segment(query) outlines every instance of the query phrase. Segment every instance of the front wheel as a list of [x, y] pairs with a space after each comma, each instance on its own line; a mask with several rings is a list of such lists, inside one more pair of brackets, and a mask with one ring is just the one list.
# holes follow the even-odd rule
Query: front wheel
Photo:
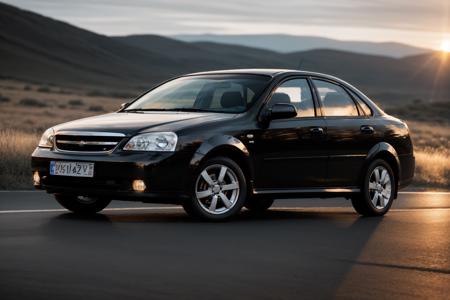
[[352, 204], [356, 211], [360, 214], [366, 216], [380, 216], [385, 214], [391, 207], [394, 197], [396, 185], [394, 174], [389, 164], [385, 161], [381, 159], [377, 159], [370, 164], [368, 168], [363, 186], [360, 194], [351, 198]]
[[55, 198], [60, 205], [69, 210], [77, 214], [93, 214], [98, 212], [102, 210], [107, 206], [108, 206], [111, 201], [110, 199], [100, 198], [86, 197], [73, 195], [61, 194], [55, 194]]
[[230, 159], [225, 157], [216, 157], [209, 160], [202, 164], [199, 169], [193, 182], [193, 190], [191, 199], [182, 204], [186, 212], [193, 216], [208, 220], [223, 220], [231, 217], [237, 214], [241, 209], [244, 204], [247, 193], [247, 189], [246, 180], [243, 172], [237, 163]]

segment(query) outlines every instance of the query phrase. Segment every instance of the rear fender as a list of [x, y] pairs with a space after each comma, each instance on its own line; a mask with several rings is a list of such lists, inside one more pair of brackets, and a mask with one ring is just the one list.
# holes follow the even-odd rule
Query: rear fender
[[367, 156], [365, 160], [364, 166], [361, 172], [361, 177], [360, 175], [361, 180], [360, 184], [364, 184], [363, 183], [366, 173], [366, 171], [369, 166], [371, 162], [378, 158], [386, 160], [391, 166], [393, 170], [396, 181], [395, 193], [394, 197], [397, 197], [398, 186], [401, 173], [401, 167], [399, 158], [395, 148], [391, 145], [385, 142], [380, 142], [374, 146], [370, 149]]

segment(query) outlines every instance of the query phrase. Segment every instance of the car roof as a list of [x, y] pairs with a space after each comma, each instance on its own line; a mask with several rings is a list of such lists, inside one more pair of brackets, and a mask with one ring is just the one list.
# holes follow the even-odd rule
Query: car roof
[[262, 75], [269, 76], [273, 77], [281, 75], [301, 75], [322, 77], [336, 80], [341, 81], [341, 79], [325, 74], [309, 71], [304, 70], [284, 69], [259, 69], [256, 68], [252, 69], [237, 69], [219, 70], [199, 72], [184, 75], [186, 76], [201, 75], [222, 75], [231, 74], [254, 75]]
[[205, 75], [224, 74], [244, 74], [259, 75], [274, 76], [283, 73], [291, 71], [295, 71], [294, 70], [274, 69], [230, 69], [226, 70], [220, 70], [208, 71], [192, 73], [187, 75]]

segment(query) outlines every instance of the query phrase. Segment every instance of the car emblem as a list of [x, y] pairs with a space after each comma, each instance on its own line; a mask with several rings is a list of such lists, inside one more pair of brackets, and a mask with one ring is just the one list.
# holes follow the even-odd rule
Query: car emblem
[[80, 141], [79, 145], [82, 147], [86, 145], [86, 142], [84, 141]]

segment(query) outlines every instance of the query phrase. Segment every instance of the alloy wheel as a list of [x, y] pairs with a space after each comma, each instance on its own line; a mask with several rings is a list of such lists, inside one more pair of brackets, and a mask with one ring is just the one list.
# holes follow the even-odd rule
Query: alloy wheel
[[372, 172], [370, 176], [369, 183], [369, 193], [371, 201], [373, 205], [376, 209], [384, 209], [388, 204], [391, 198], [392, 193], [392, 189], [391, 178], [388, 170], [383, 166], [377, 166]]
[[234, 171], [229, 167], [222, 164], [212, 164], [214, 165], [207, 166], [198, 176], [195, 187], [195, 193], [196, 199], [202, 208], [207, 212], [213, 214], [223, 214], [231, 210], [235, 205], [239, 197], [240, 187], [238, 178]]

